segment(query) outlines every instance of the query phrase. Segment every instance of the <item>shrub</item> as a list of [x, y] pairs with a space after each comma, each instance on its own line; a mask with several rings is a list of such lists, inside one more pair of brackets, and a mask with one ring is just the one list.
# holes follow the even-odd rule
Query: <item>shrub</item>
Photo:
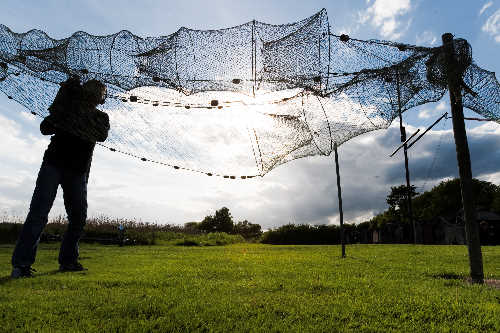
[[207, 232], [221, 232], [232, 233], [234, 224], [232, 218], [232, 217], [227, 207], [222, 207], [221, 209], [217, 210], [213, 216], [212, 215], [206, 216], [202, 222], [198, 225], [198, 229]]
[[333, 225], [318, 225], [316, 226], [304, 224], [298, 225], [288, 224], [275, 229], [269, 230], [263, 234], [261, 242], [269, 244], [340, 244], [340, 230], [339, 226]]
[[255, 224], [251, 223], [246, 220], [238, 222], [235, 226], [234, 224], [233, 233], [238, 234], [242, 236], [246, 239], [252, 239], [259, 238], [262, 234], [261, 226], [259, 224]]
[[[175, 240], [188, 240], [192, 238], [194, 245], [224, 245], [245, 241], [240, 235], [231, 235], [219, 232], [215, 233], [201, 234], [200, 230], [194, 229], [192, 223], [186, 226], [166, 225], [162, 225], [133, 220], [121, 219], [114, 219], [104, 216], [97, 217], [88, 219], [84, 229], [84, 233], [80, 241], [86, 243], [120, 244], [120, 232], [118, 227], [121, 225], [124, 227], [123, 238], [126, 239], [125, 244], [148, 245], [153, 245], [159, 242], [171, 242]], [[50, 221], [46, 226], [40, 238], [41, 242], [61, 241], [66, 230], [68, 222], [63, 216], [58, 216]], [[15, 243], [20, 233], [23, 223], [18, 223], [5, 222], [0, 224], [0, 243]]]
[[188, 222], [184, 224], [184, 233], [194, 234], [198, 234], [202, 232], [199, 227], [201, 223], [197, 222]]
[[5, 223], [0, 223], [0, 243], [6, 244], [7, 243], [15, 243], [21, 231], [22, 225], [23, 224], [19, 223], [3, 222]]
[[217, 232], [215, 233], [211, 233], [199, 235], [191, 235], [184, 238], [175, 243], [176, 245], [189, 246], [218, 246], [245, 242], [245, 240], [241, 235], [232, 235], [225, 233]]

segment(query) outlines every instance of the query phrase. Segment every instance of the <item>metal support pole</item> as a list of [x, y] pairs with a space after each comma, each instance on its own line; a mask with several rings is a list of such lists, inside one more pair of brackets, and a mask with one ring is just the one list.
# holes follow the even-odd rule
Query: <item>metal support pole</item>
[[476, 219], [473, 194], [472, 189], [472, 177], [470, 156], [464, 120], [461, 89], [461, 73], [457, 72], [458, 68], [454, 43], [453, 34], [447, 33], [442, 35], [443, 49], [445, 56], [445, 60], [451, 107], [452, 119], [460, 180], [466, 236], [468, 250], [471, 280], [475, 283], [483, 283], [484, 278], [483, 265], [478, 226]]
[[334, 147], [335, 157], [336, 169], [337, 183], [338, 199], [339, 205], [340, 225], [340, 229], [341, 243], [342, 253], [341, 257], [344, 258], [346, 257], [345, 250], [345, 239], [344, 235], [343, 218], [342, 198], [341, 191], [340, 177], [339, 168], [338, 155], [337, 148], [337, 144], [335, 141]]
[[407, 151], [407, 146], [405, 143], [404, 147], [405, 167], [406, 182], [407, 188], [407, 198], [408, 212], [410, 224], [412, 225], [413, 233], [413, 238], [414, 244], [417, 244], [417, 239], [416, 224], [414, 219], [413, 216], [412, 204], [411, 191], [410, 176], [409, 171], [409, 163]]
[[252, 70], [251, 77], [253, 84], [252, 89], [253, 97], [255, 97], [256, 76], [256, 50], [255, 31], [255, 18], [252, 22], [252, 31], [251, 29], [252, 34], [251, 39], [252, 37], [251, 56], [251, 72]]
[[407, 190], [407, 207], [410, 224], [412, 225], [413, 233], [413, 238], [414, 244], [417, 244], [416, 227], [415, 222], [413, 218], [412, 206], [411, 191], [410, 177], [409, 170], [408, 152], [408, 147], [406, 143], [406, 131], [403, 125], [401, 106], [400, 85], [399, 72], [397, 75], [397, 89], [398, 107], [400, 126], [401, 138], [401, 142], [403, 142], [405, 165], [405, 170]]

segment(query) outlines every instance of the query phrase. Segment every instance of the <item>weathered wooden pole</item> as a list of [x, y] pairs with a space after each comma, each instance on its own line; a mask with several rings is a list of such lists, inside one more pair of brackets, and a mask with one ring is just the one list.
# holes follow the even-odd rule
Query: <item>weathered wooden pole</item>
[[337, 143], [335, 143], [334, 146], [335, 157], [336, 169], [337, 182], [338, 198], [339, 206], [340, 224], [340, 228], [341, 244], [342, 252], [341, 257], [344, 258], [346, 257], [345, 250], [345, 239], [344, 235], [343, 218], [342, 198], [341, 191], [340, 177], [339, 168], [338, 156], [337, 147]]
[[463, 111], [461, 88], [462, 82], [456, 57], [453, 35], [450, 32], [442, 35], [443, 48], [445, 56], [445, 64], [451, 107], [452, 119], [460, 180], [462, 200], [464, 212], [465, 231], [468, 250], [471, 280], [475, 283], [483, 283], [484, 278], [482, 257], [478, 225], [476, 220], [473, 193], [472, 190], [472, 177], [470, 156], [467, 139]]
[[[415, 221], [414, 222], [412, 207], [411, 189], [409, 168], [408, 151], [408, 147], [406, 143], [405, 143], [403, 148], [404, 152], [405, 166], [405, 171], [407, 190], [407, 209], [410, 223], [412, 227], [413, 231], [413, 238], [414, 244], [417, 244], [417, 237]], [[400, 125], [401, 141], [403, 144], [406, 140], [406, 131], [403, 125], [402, 113], [401, 108], [401, 102], [400, 83], [399, 72], [397, 75], [397, 90], [398, 108]]]

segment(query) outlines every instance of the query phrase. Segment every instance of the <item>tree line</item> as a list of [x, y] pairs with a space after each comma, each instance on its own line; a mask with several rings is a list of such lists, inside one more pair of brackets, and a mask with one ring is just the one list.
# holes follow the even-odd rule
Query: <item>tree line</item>
[[[417, 192], [415, 186], [411, 186], [411, 191], [413, 210], [413, 216], [416, 221], [429, 221], [439, 216], [446, 217], [451, 219], [457, 216], [462, 208], [462, 201], [460, 189], [460, 180], [455, 178], [443, 181], [429, 191], [422, 193]], [[373, 228], [380, 227], [388, 223], [394, 223], [406, 225], [409, 224], [409, 219], [408, 212], [406, 208], [406, 185], [402, 185], [393, 187], [386, 199], [389, 208], [365, 223], [370, 224]], [[500, 214], [500, 186], [494, 184], [490, 182], [473, 179], [473, 196], [475, 200], [474, 204], [477, 210], [483, 210]]]
[[247, 220], [245, 220], [234, 223], [232, 215], [227, 207], [222, 207], [221, 209], [217, 210], [214, 215], [208, 215], [200, 222], [189, 222], [183, 225], [186, 230], [199, 231], [205, 233], [209, 233], [222, 232], [230, 234], [238, 234], [242, 236], [246, 239], [254, 239], [259, 238], [262, 234], [262, 230], [259, 224], [252, 223]]
[[[260, 225], [246, 220], [235, 222], [228, 208], [223, 206], [212, 215], [208, 215], [200, 222], [187, 222], [183, 226], [175, 225], [161, 225], [123, 220], [117, 220], [104, 217], [89, 220], [85, 229], [85, 235], [83, 241], [91, 241], [108, 240], [116, 238], [119, 225], [123, 225], [127, 236], [138, 244], [154, 244], [157, 239], [171, 239], [185, 235], [224, 233], [231, 235], [241, 235], [245, 240], [258, 241], [270, 244], [340, 244], [340, 227], [335, 225], [288, 224], [263, 232]], [[437, 217], [445, 217], [451, 221], [459, 214], [462, 206], [460, 190], [460, 183], [458, 179], [450, 179], [442, 182], [429, 191], [419, 194], [413, 185], [410, 191], [413, 199], [413, 212], [415, 220], [419, 222], [431, 221]], [[406, 207], [406, 185], [392, 187], [386, 199], [388, 208], [368, 221], [357, 224], [344, 223], [346, 243], [372, 243], [371, 231], [380, 229], [387, 225], [402, 225], [405, 233], [410, 235], [411, 229]], [[500, 214], [500, 186], [484, 181], [473, 179], [473, 189], [476, 208]], [[12, 243], [16, 240], [22, 225], [18, 223], [0, 223], [0, 243]], [[61, 240], [53, 237], [62, 235], [66, 227], [66, 221], [60, 217], [57, 221], [49, 223], [41, 240]]]

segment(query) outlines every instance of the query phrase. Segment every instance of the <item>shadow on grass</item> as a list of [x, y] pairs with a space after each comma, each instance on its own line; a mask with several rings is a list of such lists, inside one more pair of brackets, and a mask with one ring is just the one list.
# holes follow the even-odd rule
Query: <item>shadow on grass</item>
[[192, 240], [182, 240], [182, 241], [175, 243], [175, 245], [180, 246], [199, 246], [201, 245], [197, 242]]
[[[427, 275], [433, 278], [448, 280], [460, 280], [469, 284], [475, 284], [471, 279], [470, 277], [462, 274], [448, 273], [441, 273], [437, 274], [433, 274]], [[493, 288], [500, 289], [500, 279], [496, 279], [490, 278], [492, 279], [484, 279], [484, 283], [483, 284]]]
[[463, 275], [459, 274], [452, 273], [446, 272], [448, 273], [430, 274], [432, 275], [428, 275], [433, 278], [449, 280], [465, 280], [467, 277]]
[[[36, 274], [32, 277], [30, 278], [35, 278], [45, 276], [49, 276], [59, 274], [68, 273], [66, 272], [62, 272], [57, 269], [48, 272]], [[20, 279], [12, 279], [9, 274], [9, 276], [0, 277], [0, 285], [3, 285], [8, 283], [12, 281], [18, 280]], [[26, 278], [19, 278], [22, 279], [28, 279]]]

